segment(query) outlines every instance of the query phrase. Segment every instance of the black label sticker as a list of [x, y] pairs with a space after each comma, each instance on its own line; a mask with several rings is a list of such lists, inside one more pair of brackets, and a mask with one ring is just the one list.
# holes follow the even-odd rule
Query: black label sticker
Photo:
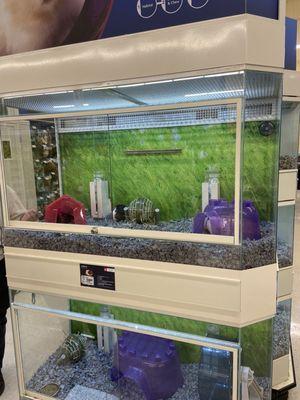
[[97, 288], [102, 289], [115, 291], [115, 268], [107, 266], [100, 266], [81, 264], [80, 267], [80, 272], [81, 286]]

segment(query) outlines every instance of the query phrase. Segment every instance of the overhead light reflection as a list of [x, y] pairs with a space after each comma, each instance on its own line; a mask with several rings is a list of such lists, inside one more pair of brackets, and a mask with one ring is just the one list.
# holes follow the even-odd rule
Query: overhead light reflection
[[236, 94], [240, 94], [244, 93], [244, 89], [239, 89], [241, 90], [232, 90], [220, 91], [212, 92], [200, 93], [186, 94], [185, 96], [186, 98], [193, 97], [208, 96], [215, 95]]
[[71, 105], [57, 105], [52, 107], [55, 109], [68, 108], [72, 108], [76, 106], [73, 104]]

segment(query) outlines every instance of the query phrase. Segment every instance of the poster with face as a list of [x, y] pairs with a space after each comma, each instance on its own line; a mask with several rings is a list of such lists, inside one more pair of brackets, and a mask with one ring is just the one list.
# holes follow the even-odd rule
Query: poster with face
[[278, 18], [278, 0], [168, 0], [0, 0], [0, 57], [13, 54], [84, 42], [106, 38], [158, 29], [195, 22], [221, 18], [247, 13], [274, 19]]
[[0, 56], [48, 48], [68, 44], [83, 42], [100, 38], [103, 32], [113, 4], [113, 0], [0, 0]]

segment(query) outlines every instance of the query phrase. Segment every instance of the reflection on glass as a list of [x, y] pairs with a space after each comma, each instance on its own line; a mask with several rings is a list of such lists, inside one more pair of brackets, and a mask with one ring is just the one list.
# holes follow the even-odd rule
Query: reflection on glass
[[[276, 263], [277, 259], [276, 244], [276, 233], [277, 211], [278, 199], [277, 195], [278, 183], [278, 166], [280, 135], [281, 102], [282, 90], [282, 81], [279, 75], [270, 73], [269, 77], [272, 81], [270, 96], [262, 102], [253, 102], [253, 89], [264, 75], [259, 72], [248, 71], [246, 75], [246, 103], [245, 107], [246, 119], [244, 126], [243, 139], [243, 146], [242, 161], [243, 165], [242, 178], [242, 195], [243, 201], [251, 200], [259, 214], [261, 239], [259, 243], [255, 242], [251, 243], [244, 237], [242, 249], [242, 264], [244, 268], [253, 268]], [[248, 122], [247, 119], [256, 115], [260, 117], [254, 122]], [[243, 218], [241, 222], [244, 231], [247, 219]]]
[[34, 121], [30, 123], [30, 131], [32, 147], [32, 154], [36, 186], [37, 210], [39, 219], [43, 219], [45, 205], [51, 204], [54, 200], [58, 198], [60, 194], [59, 187], [58, 164], [57, 153], [57, 147], [55, 133], [54, 121]]
[[278, 208], [278, 260], [280, 268], [288, 267], [293, 265], [294, 239], [294, 225], [295, 209], [295, 205], [283, 206], [283, 205]]
[[293, 102], [284, 102], [282, 108], [281, 148], [280, 157], [280, 170], [286, 170], [297, 169], [298, 161], [298, 153], [299, 133], [299, 129], [300, 107], [299, 103]]
[[243, 169], [243, 195], [244, 203], [246, 199], [252, 200], [250, 204], [258, 211], [258, 216], [252, 213], [249, 216], [243, 209], [243, 217], [242, 221], [243, 231], [247, 230], [247, 225], [253, 226], [257, 220], [260, 221], [260, 228], [256, 235], [260, 240], [250, 243], [247, 237], [243, 236], [242, 262], [245, 268], [252, 268], [256, 266], [268, 265], [276, 262], [276, 250], [275, 219], [276, 202], [275, 197], [277, 182], [274, 161], [277, 157], [278, 145], [278, 125], [272, 124], [272, 130], [265, 135], [265, 125], [262, 129], [262, 122], [252, 123], [246, 122], [244, 130], [244, 146]]
[[[88, 335], [74, 331], [74, 324], [56, 317], [44, 316], [29, 310], [20, 310], [19, 315], [19, 324], [23, 365], [24, 368], [26, 391], [44, 394], [63, 400], [78, 400], [82, 398], [114, 400], [119, 399], [139, 400], [150, 399], [181, 399], [198, 400], [203, 397], [214, 400], [231, 399], [233, 375], [237, 373], [233, 367], [233, 357], [230, 351], [198, 346], [183, 342], [140, 333], [118, 330], [107, 327], [94, 326], [97, 336]], [[113, 309], [107, 308], [103, 312], [109, 312], [111, 318]]]
[[254, 373], [255, 380], [255, 384], [253, 388], [255, 394], [255, 398], [263, 400], [264, 399], [270, 400], [272, 396], [272, 363], [273, 359], [272, 354], [272, 341], [273, 325], [272, 320], [268, 320], [242, 328], [240, 337], [242, 349], [241, 361], [243, 366], [246, 366], [250, 369], [242, 371], [247, 375], [242, 377], [242, 381], [246, 381], [246, 377], [250, 378]]
[[[199, 336], [207, 336], [212, 338], [234, 342], [238, 342], [239, 336], [239, 332], [237, 328], [213, 324], [209, 324], [204, 322], [155, 313], [147, 312], [126, 308], [110, 306], [108, 310], [103, 310], [103, 306], [98, 304], [72, 300], [70, 304], [71, 310], [78, 313], [96, 316], [111, 315], [118, 320], [150, 326], [161, 329], [166, 329], [170, 331], [193, 334]], [[72, 329], [76, 332], [80, 332], [95, 337], [97, 333], [95, 327], [96, 326], [74, 321], [72, 324]], [[181, 348], [182, 353], [188, 354], [189, 345], [183, 344]]]
[[[99, 110], [128, 109], [137, 109], [144, 106], [155, 106], [208, 100], [230, 98], [235, 98], [243, 95], [243, 89], [244, 71], [235, 71], [184, 78], [156, 80], [150, 81], [109, 86], [106, 84], [94, 87], [62, 91], [58, 90], [43, 92], [30, 95], [3, 98], [0, 112], [2, 116], [21, 115], [29, 116], [39, 114], [60, 114], [93, 111]], [[137, 10], [145, 19], [150, 18], [159, 8], [161, 12], [172, 13], [184, 4], [185, 0], [138, 0], [137, 5]], [[265, 89], [272, 85], [272, 74], [264, 74], [259, 84], [259, 91], [254, 95], [265, 96]], [[189, 1], [191, 6], [199, 6], [199, 0]], [[202, 2], [207, 0], [200, 0]]]
[[[11, 132], [22, 137], [29, 136], [32, 147], [18, 152], [20, 163], [24, 163], [23, 151], [32, 162], [31, 170], [34, 174], [18, 177], [12, 176], [10, 163], [5, 165], [8, 185], [21, 197], [19, 183], [25, 188], [23, 205], [26, 210], [28, 203], [34, 204], [41, 222], [76, 224], [119, 228], [229, 236], [234, 236], [234, 200], [236, 137], [236, 105], [223, 105], [182, 110], [72, 119], [31, 121], [20, 130], [18, 124], [8, 126]], [[258, 239], [259, 225], [258, 219], [247, 234], [250, 239]], [[255, 207], [247, 206], [247, 213], [256, 213]], [[30, 186], [30, 199], [27, 194]]]
[[274, 320], [273, 347], [273, 356], [274, 360], [280, 358], [289, 354], [290, 352], [290, 343], [291, 321], [291, 314], [292, 300], [281, 301], [277, 306], [277, 312]]
[[11, 159], [12, 157], [10, 141], [8, 140], [6, 141], [2, 141], [2, 145], [3, 157], [5, 159]]
[[49, 391], [53, 397], [63, 400], [67, 399], [98, 398], [114, 399], [118, 389], [118, 383], [111, 379], [113, 364], [113, 354], [105, 352], [103, 348], [98, 348], [97, 341], [80, 334], [71, 332], [69, 322], [50, 317], [45, 317], [29, 311], [21, 311], [19, 321], [22, 334], [21, 342], [25, 381], [27, 391], [50, 395]]

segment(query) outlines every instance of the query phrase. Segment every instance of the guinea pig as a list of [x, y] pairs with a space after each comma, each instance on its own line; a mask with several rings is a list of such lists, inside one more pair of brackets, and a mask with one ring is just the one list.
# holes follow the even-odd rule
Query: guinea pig
[[120, 204], [116, 206], [113, 211], [113, 220], [116, 222], [120, 222], [125, 220], [126, 218], [125, 211], [126, 205]]

